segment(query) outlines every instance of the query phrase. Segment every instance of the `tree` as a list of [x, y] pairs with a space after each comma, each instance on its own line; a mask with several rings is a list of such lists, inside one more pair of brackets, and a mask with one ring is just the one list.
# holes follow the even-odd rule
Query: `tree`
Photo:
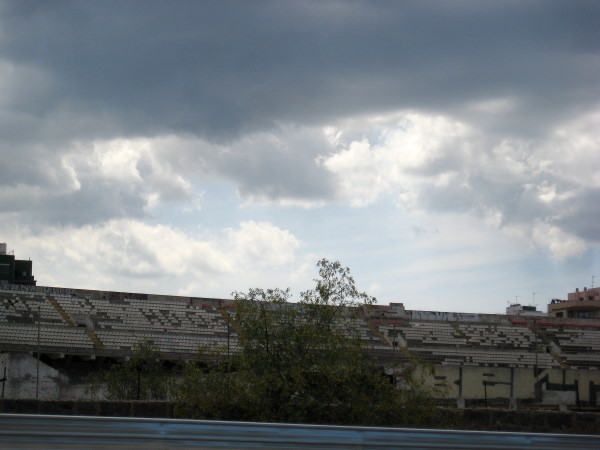
[[108, 399], [115, 400], [163, 400], [167, 399], [171, 382], [171, 378], [164, 367], [164, 359], [158, 347], [152, 341], [143, 341], [134, 345], [135, 354], [132, 358], [121, 364], [114, 364], [109, 368], [91, 375], [90, 381], [94, 390], [104, 389]]
[[211, 365], [194, 364], [187, 368], [180, 387], [177, 412], [184, 417], [289, 422], [379, 425], [411, 425], [419, 423], [433, 411], [433, 397], [418, 381], [406, 375], [402, 389], [398, 388], [368, 354], [361, 338], [361, 320], [355, 317], [361, 308], [371, 306], [376, 299], [358, 291], [348, 269], [339, 263], [322, 260], [318, 262], [319, 273], [315, 288], [302, 293], [299, 303], [292, 303], [289, 289], [251, 289], [246, 293], [235, 292], [235, 325], [239, 335], [241, 351], [230, 358]]

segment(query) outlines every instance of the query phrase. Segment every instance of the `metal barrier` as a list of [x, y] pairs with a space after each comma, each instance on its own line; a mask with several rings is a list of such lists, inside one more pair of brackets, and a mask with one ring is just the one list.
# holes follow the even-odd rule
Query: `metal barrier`
[[490, 449], [529, 449], [533, 448], [554, 449], [574, 448], [581, 449], [600, 449], [600, 436], [532, 433], [518, 433], [361, 427], [233, 422], [162, 419], [119, 418], [74, 416], [0, 414], [0, 448], [19, 448], [169, 448], [179, 446], [219, 448], [287, 448], [295, 449], [354, 448], [391, 449], [399, 448]]

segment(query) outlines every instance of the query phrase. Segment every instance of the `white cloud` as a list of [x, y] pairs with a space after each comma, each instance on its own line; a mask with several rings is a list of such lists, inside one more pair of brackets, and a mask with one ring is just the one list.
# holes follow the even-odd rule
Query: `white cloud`
[[406, 250], [421, 256], [403, 268], [405, 277], [433, 277], [432, 282], [442, 283], [446, 279], [459, 275], [466, 278], [472, 276], [471, 272], [482, 267], [516, 259], [524, 255], [519, 242], [512, 240], [509, 236], [497, 233], [494, 227], [476, 223], [467, 216], [456, 214], [431, 214], [426, 217], [422, 217], [420, 221], [426, 221], [435, 224], [435, 229], [424, 227], [415, 227], [415, 237], [410, 243], [410, 247]]
[[380, 155], [373, 152], [368, 141], [364, 140], [351, 142], [346, 150], [342, 150], [324, 160], [322, 164], [333, 173], [342, 174], [339, 178], [340, 189], [344, 196], [350, 201], [353, 206], [363, 206], [374, 202], [380, 195], [389, 191], [390, 183], [385, 164], [385, 155]]
[[300, 241], [293, 236], [289, 231], [280, 229], [268, 223], [263, 222], [257, 223], [253, 221], [241, 223], [238, 230], [228, 230], [228, 244], [235, 252], [239, 264], [246, 266], [258, 265], [261, 266], [279, 266], [290, 262], [294, 259], [294, 254], [300, 245]]
[[192, 285], [199, 289], [187, 294], [204, 295], [216, 291], [228, 293], [241, 282], [250, 282], [260, 271], [279, 270], [294, 262], [300, 241], [287, 230], [283, 230], [267, 222], [242, 222], [237, 229], [226, 229], [216, 235], [208, 233], [189, 233], [163, 225], [149, 225], [135, 220], [113, 220], [101, 225], [89, 225], [78, 228], [51, 228], [37, 236], [26, 236], [11, 233], [7, 238], [19, 242], [19, 254], [31, 255], [36, 262], [36, 274], [40, 284], [136, 291], [175, 293], [189, 290]]
[[140, 218], [149, 214], [154, 207], [167, 202], [197, 202], [200, 198], [193, 190], [191, 184], [183, 173], [161, 153], [161, 145], [166, 138], [145, 139], [141, 138], [129, 139], [116, 139], [89, 141], [75, 141], [62, 148], [55, 148], [51, 141], [44, 147], [29, 148], [23, 152], [15, 152], [13, 156], [5, 158], [0, 148], [0, 207], [4, 213], [14, 212], [20, 214], [22, 223], [53, 224], [86, 224], [103, 222], [116, 218]]
[[191, 185], [160, 153], [161, 147], [166, 142], [172, 141], [171, 136], [153, 139], [138, 138], [134, 139], [117, 139], [105, 141], [96, 141], [89, 144], [78, 144], [74, 146], [74, 151], [66, 155], [63, 160], [73, 173], [85, 174], [93, 178], [98, 178], [111, 182], [119, 183], [130, 190], [137, 190], [142, 192], [149, 207], [154, 206], [161, 201], [170, 200], [189, 200], [191, 193]]
[[586, 249], [586, 244], [583, 240], [572, 234], [565, 232], [558, 227], [547, 223], [536, 221], [532, 230], [532, 238], [534, 243], [543, 248], [548, 249], [551, 253], [552, 257], [559, 260], [563, 260], [581, 255]]
[[[336, 136], [338, 151], [321, 159], [321, 163], [337, 177], [342, 196], [348, 199], [354, 206], [363, 206], [374, 202], [380, 195], [395, 191], [404, 199], [409, 198], [408, 204], [412, 204], [414, 196], [419, 194], [418, 186], [427, 179], [427, 174], [421, 171], [427, 170], [449, 156], [458, 156], [469, 151], [471, 133], [466, 125], [440, 116], [430, 116], [410, 112], [397, 115], [374, 118], [365, 118], [362, 124], [355, 120], [352, 124], [354, 134], [358, 126], [362, 128], [363, 136], [360, 140], [352, 140], [347, 143], [342, 139], [347, 133], [346, 128], [335, 131], [330, 126], [325, 132], [330, 136]], [[452, 166], [444, 163], [448, 167], [439, 172], [433, 183], [441, 186], [445, 183], [456, 182], [457, 174]]]
[[[578, 235], [582, 215], [591, 213], [577, 199], [593, 196], [600, 183], [600, 142], [597, 130], [600, 125], [600, 114], [588, 114], [575, 118], [552, 131], [546, 138], [533, 141], [503, 138], [496, 141], [468, 125], [448, 117], [409, 112], [402, 112], [385, 116], [346, 120], [323, 130], [335, 149], [319, 161], [336, 178], [340, 195], [356, 207], [371, 204], [386, 195], [394, 195], [400, 206], [413, 214], [442, 212], [463, 213], [526, 240], [534, 248], [545, 248], [554, 258], [562, 259], [579, 256], [592, 242], [600, 240], [600, 235], [590, 238], [593, 231], [586, 227], [587, 238]], [[517, 230], [534, 230], [530, 232], [514, 232]]]

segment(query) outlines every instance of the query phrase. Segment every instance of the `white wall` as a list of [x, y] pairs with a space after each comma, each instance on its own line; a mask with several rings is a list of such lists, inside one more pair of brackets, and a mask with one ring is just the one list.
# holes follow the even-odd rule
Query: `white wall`
[[62, 375], [56, 370], [39, 361], [39, 387], [37, 381], [37, 358], [27, 353], [4, 353], [0, 355], [0, 375], [4, 375], [4, 367], [6, 367], [6, 374], [7, 380], [5, 384], [4, 394], [4, 398], [35, 399], [37, 390], [39, 399], [58, 399], [61, 385], [67, 385], [69, 381], [68, 377]]

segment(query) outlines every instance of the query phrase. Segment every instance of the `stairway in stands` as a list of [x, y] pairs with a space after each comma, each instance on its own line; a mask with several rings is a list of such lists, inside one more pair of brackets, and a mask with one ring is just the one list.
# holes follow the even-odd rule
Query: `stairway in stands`
[[368, 327], [374, 335], [378, 337], [382, 343], [383, 343], [388, 346], [392, 347], [392, 345], [388, 339], [387, 338], [372, 321], [365, 319], [366, 322]]
[[[49, 298], [48, 300], [53, 306], [58, 313], [69, 326], [76, 327], [77, 325], [66, 311], [62, 307], [55, 298]], [[93, 330], [87, 329], [85, 331], [87, 335], [93, 343], [95, 348], [100, 349], [105, 349], [105, 346]]]
[[[550, 347], [552, 346], [552, 342], [543, 329], [532, 322], [528, 327], [533, 333], [537, 335], [546, 346]], [[565, 360], [559, 353], [554, 351], [550, 351], [549, 353], [553, 358], [560, 366], [561, 368], [566, 369], [570, 368], [569, 364]]]
[[95, 347], [99, 349], [103, 349], [107, 348], [105, 346], [93, 330], [87, 329], [85, 331], [88, 336], [92, 341], [93, 342]]
[[51, 303], [58, 313], [69, 326], [76, 326], [75, 322], [73, 321], [69, 315], [62, 307], [58, 302], [57, 300], [53, 298], [48, 298], [49, 302]]
[[469, 336], [463, 332], [460, 328], [458, 323], [452, 322], [448, 324], [451, 325], [457, 335], [465, 339], [465, 340], [470, 347], [477, 347], [477, 343], [470, 343], [469, 340]]

